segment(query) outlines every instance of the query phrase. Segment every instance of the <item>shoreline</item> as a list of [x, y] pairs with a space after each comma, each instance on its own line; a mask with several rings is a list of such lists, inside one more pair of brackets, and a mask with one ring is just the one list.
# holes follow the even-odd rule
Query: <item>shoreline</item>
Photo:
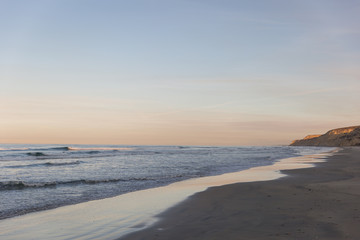
[[[5, 203], [0, 206], [0, 220], [74, 204], [114, 197], [131, 192], [164, 186], [177, 182], [207, 176], [213, 176], [231, 172], [236, 172], [258, 166], [274, 164], [279, 159], [327, 151], [327, 148], [310, 148], [282, 146], [239, 146], [235, 147], [179, 146], [127, 146], [81, 145], [77, 146], [31, 145], [4, 146], [0, 144], [0, 168], [5, 170], [1, 172], [2, 180], [0, 184], [0, 202]], [[99, 167], [102, 171], [96, 171]]]
[[[215, 176], [192, 179], [174, 183], [164, 187], [149, 189], [122, 195], [116, 197], [77, 204], [25, 215], [0, 221], [0, 238], [5, 239], [101, 239], [115, 239], [125, 235], [144, 229], [150, 228], [159, 221], [158, 215], [166, 210], [171, 208], [184, 201], [194, 194], [216, 186], [222, 186], [239, 182], [268, 181], [286, 176], [278, 170], [283, 169], [311, 167], [314, 162], [321, 162], [324, 155], [330, 153], [321, 153], [315, 155], [296, 157], [283, 159], [271, 165], [256, 167], [238, 172], [231, 173]], [[33, 238], [27, 238], [30, 234]]]
[[239, 183], [210, 188], [205, 191], [197, 193], [181, 203], [171, 208], [160, 215], [161, 220], [151, 227], [120, 238], [121, 240], [182, 239], [204, 240], [211, 239], [296, 239], [330, 239], [338, 240], [347, 239], [360, 239], [360, 232], [358, 228], [360, 220], [360, 148], [342, 148], [323, 163], [317, 163], [315, 167], [280, 171], [288, 176], [271, 181]]

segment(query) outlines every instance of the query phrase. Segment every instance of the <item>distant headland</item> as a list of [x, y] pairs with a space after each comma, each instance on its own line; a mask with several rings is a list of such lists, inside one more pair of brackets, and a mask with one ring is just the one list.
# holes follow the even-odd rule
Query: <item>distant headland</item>
[[352, 146], [360, 146], [360, 126], [353, 126], [349, 127], [341, 128], [331, 130], [326, 133], [322, 135], [309, 135], [304, 138], [300, 140], [296, 140], [291, 143], [290, 146], [327, 146], [331, 147]]

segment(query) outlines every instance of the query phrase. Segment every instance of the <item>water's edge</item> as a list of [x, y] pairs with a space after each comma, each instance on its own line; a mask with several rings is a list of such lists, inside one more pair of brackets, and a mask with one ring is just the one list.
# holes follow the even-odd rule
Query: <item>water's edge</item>
[[[164, 212], [185, 200], [195, 194], [206, 190], [212, 187], [219, 187], [231, 184], [261, 181], [270, 181], [289, 176], [280, 171], [287, 170], [298, 169], [316, 167], [316, 163], [326, 162], [326, 159], [342, 149], [340, 148], [335, 149], [327, 152], [317, 153], [317, 154], [281, 159], [272, 165], [260, 166], [232, 173], [228, 173], [216, 176], [213, 176], [191, 179], [171, 184], [171, 187], [178, 188], [195, 188], [199, 187], [197, 191], [195, 191], [183, 199], [168, 207], [152, 217], [152, 221], [149, 221], [148, 224], [144, 224], [141, 229], [137, 229], [123, 235], [116, 240], [121, 240], [125, 236], [136, 231], [139, 231], [150, 227], [157, 223], [160, 219], [161, 213]], [[200, 187], [204, 187], [201, 190]]]
[[338, 149], [333, 151], [319, 154], [283, 159], [272, 165], [256, 167], [238, 172], [206, 177], [191, 179], [179, 182], [173, 183], [167, 186], [138, 191], [129, 193], [115, 197], [87, 202], [29, 214], [0, 221], [0, 237], [5, 240], [28, 239], [116, 239], [132, 232], [138, 231], [150, 226], [158, 220], [157, 215], [167, 209], [179, 203], [195, 193], [203, 191], [210, 187], [220, 186], [239, 182], [262, 181], [267, 181], [276, 179], [286, 176], [279, 171], [290, 169], [312, 167], [314, 163], [321, 162], [328, 156], [332, 155]]
[[327, 151], [322, 148], [292, 147], [284, 146], [260, 146], [256, 147], [246, 146], [231, 147], [221, 146], [140, 146], [74, 145], [70, 146], [52, 145], [12, 145], [6, 146], [0, 144], [0, 219], [10, 218], [21, 215], [94, 200], [109, 198], [136, 191], [164, 186], [183, 180], [240, 171], [258, 166], [270, 165], [279, 159], [312, 154]]

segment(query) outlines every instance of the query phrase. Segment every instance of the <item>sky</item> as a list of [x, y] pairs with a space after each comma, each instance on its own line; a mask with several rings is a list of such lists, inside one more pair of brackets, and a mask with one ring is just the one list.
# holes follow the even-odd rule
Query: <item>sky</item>
[[308, 134], [324, 133], [330, 129], [360, 124], [360, 3], [354, 0], [341, 1], [333, 0], [261, 0], [79, 0], [0, 0], [0, 143], [93, 144], [145, 145], [285, 145]]

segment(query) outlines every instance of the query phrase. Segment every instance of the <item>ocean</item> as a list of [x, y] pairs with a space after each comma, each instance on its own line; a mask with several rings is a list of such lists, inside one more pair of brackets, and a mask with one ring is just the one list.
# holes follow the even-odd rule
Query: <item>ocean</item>
[[268, 146], [264, 147], [224, 147], [202, 146], [135, 146], [101, 145], [28, 145], [0, 144], [0, 219], [9, 218], [24, 214], [98, 199], [102, 199], [140, 190], [154, 188], [192, 178], [219, 175], [225, 173], [236, 172], [258, 166], [270, 165], [281, 159], [312, 154], [329, 151], [329, 148], [313, 147]]

